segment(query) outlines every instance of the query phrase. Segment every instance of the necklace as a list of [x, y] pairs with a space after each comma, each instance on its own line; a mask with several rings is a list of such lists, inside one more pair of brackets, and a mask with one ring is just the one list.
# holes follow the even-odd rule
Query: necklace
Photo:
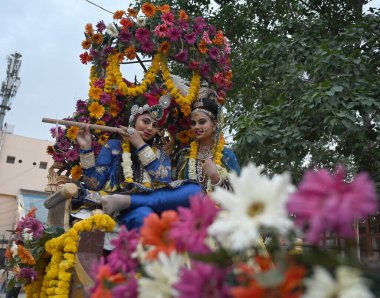
[[197, 158], [201, 160], [203, 160], [207, 159], [212, 158], [212, 146], [204, 146], [200, 147], [199, 145], [198, 151]]

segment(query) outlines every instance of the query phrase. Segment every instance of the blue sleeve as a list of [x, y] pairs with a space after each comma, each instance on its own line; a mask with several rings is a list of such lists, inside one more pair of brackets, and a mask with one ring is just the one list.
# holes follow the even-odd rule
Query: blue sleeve
[[171, 182], [171, 162], [170, 157], [162, 150], [158, 149], [157, 148], [155, 153], [157, 157], [157, 158], [148, 164], [145, 168], [145, 169], [150, 176], [152, 182], [162, 182], [167, 183]]
[[225, 166], [228, 172], [232, 172], [232, 171], [236, 172], [240, 177], [240, 167], [238, 161], [234, 152], [230, 149], [225, 147], [223, 151], [222, 162]]
[[95, 166], [87, 169], [83, 169], [83, 180], [85, 184], [89, 189], [96, 190], [102, 190], [108, 180], [111, 187], [117, 185], [120, 174], [119, 175], [122, 154], [122, 150], [121, 145], [119, 140], [110, 140], [103, 146], [99, 154], [96, 159]]

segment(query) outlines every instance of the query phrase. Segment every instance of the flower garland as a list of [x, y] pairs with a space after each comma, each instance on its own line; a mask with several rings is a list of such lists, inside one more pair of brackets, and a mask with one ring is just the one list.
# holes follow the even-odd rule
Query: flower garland
[[[130, 142], [126, 140], [124, 140], [122, 144], [123, 153], [122, 156], [122, 164], [123, 173], [125, 178], [125, 182], [130, 183], [134, 182], [133, 177], [133, 173], [131, 156], [130, 149]], [[142, 183], [145, 187], [150, 188], [152, 184], [150, 177], [146, 170], [144, 168], [143, 172]], [[152, 148], [154, 152], [155, 152], [155, 148]]]
[[201, 77], [198, 72], [193, 72], [192, 80], [191, 81], [188, 95], [185, 97], [181, 94], [171, 79], [170, 75], [170, 71], [167, 64], [167, 61], [162, 61], [161, 59], [161, 65], [162, 73], [165, 85], [168, 89], [171, 95], [173, 96], [180, 107], [191, 105], [191, 104], [198, 96], [198, 95], [200, 88]]
[[52, 296], [56, 298], [66, 298], [69, 296], [70, 282], [72, 274], [72, 270], [75, 264], [75, 255], [77, 251], [77, 246], [80, 232], [85, 231], [100, 230], [109, 232], [113, 230], [116, 223], [109, 215], [103, 214], [96, 214], [91, 217], [78, 222], [67, 232], [56, 238], [54, 238], [45, 243], [45, 251], [52, 256], [51, 260], [46, 269], [46, 273], [42, 283], [41, 294], [42, 297], [47, 297]]
[[[221, 179], [223, 180], [227, 177], [227, 173], [226, 169], [222, 166], [222, 152], [224, 148], [225, 142], [225, 140], [223, 134], [221, 134], [217, 145], [214, 150], [213, 157], [215, 163], [217, 167], [217, 169]], [[199, 144], [197, 141], [193, 141], [190, 145], [189, 160], [189, 178], [193, 180], [197, 180], [196, 165], [196, 159], [198, 155]], [[206, 188], [207, 192], [211, 191], [212, 189], [211, 183], [209, 179], [208, 179]]]

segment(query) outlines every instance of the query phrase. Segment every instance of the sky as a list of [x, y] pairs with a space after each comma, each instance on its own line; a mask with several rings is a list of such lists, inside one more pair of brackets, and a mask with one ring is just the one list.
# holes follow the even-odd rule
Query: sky
[[[0, 26], [1, 30], [0, 47], [0, 83], [6, 79], [7, 61], [6, 57], [16, 51], [22, 55], [22, 63], [19, 75], [21, 79], [21, 85], [16, 95], [11, 102], [11, 110], [6, 113], [4, 122], [10, 126], [14, 126], [13, 134], [44, 140], [53, 141], [49, 129], [55, 125], [42, 122], [42, 118], [62, 119], [71, 115], [75, 110], [75, 106], [77, 99], [87, 99], [90, 65], [84, 65], [79, 61], [79, 56], [83, 51], [81, 43], [84, 38], [84, 27], [86, 23], [91, 23], [95, 26], [98, 21], [102, 20], [107, 24], [112, 22], [112, 15], [84, 0], [36, 0], [32, 1], [18, 0], [0, 0]], [[115, 11], [121, 9], [126, 10], [133, 0], [90, 0], [110, 11]], [[128, 79], [133, 81], [135, 74], [139, 80], [143, 74], [141, 66], [136, 64], [122, 67], [123, 75]], [[380, 7], [380, 0], [373, 0], [369, 6]]]

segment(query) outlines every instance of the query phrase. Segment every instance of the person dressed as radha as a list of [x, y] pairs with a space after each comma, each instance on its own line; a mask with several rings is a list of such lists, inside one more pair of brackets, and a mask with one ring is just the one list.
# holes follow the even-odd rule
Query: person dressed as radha
[[194, 136], [194, 140], [190, 143], [190, 147], [183, 149], [178, 153], [176, 171], [176, 175], [177, 179], [187, 179], [200, 183], [206, 192], [212, 192], [216, 186], [231, 190], [231, 186], [228, 179], [228, 173], [233, 171], [240, 175], [240, 167], [233, 151], [225, 146], [225, 141], [222, 130], [222, 109], [213, 98], [213, 94], [209, 93], [207, 97], [201, 98], [191, 104], [191, 116], [190, 127]]
[[143, 225], [145, 217], [154, 212], [159, 213], [166, 210], [174, 210], [180, 206], [189, 207], [189, 197], [201, 191], [201, 187], [196, 183], [184, 181], [171, 181], [171, 161], [162, 146], [158, 133], [165, 119], [165, 110], [170, 106], [170, 100], [162, 96], [159, 101], [154, 96], [146, 94], [130, 104], [129, 109], [128, 127], [120, 126], [119, 139], [111, 139], [104, 145], [96, 159], [91, 145], [92, 140], [89, 128], [81, 128], [77, 135], [77, 141], [80, 147], [80, 159], [83, 170], [83, 180], [86, 188], [103, 194], [97, 198], [102, 207], [104, 212], [115, 217], [120, 225], [125, 225], [127, 229], [139, 228]]

